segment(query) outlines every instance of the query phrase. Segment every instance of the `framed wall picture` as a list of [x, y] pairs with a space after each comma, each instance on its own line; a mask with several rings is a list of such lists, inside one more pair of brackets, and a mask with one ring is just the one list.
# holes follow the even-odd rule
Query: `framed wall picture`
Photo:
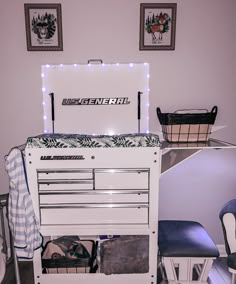
[[30, 4], [24, 4], [25, 18], [26, 31], [27, 49], [29, 51], [63, 51], [62, 26], [62, 21], [61, 4], [42, 4], [38, 4], [32, 3]]
[[140, 35], [139, 50], [174, 50], [175, 48], [176, 21], [176, 17], [177, 3], [140, 3]]

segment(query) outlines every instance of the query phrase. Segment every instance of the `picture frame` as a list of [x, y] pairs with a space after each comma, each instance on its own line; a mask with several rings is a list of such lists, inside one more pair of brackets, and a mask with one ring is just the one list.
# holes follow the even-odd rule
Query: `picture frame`
[[28, 51], [63, 51], [62, 25], [62, 19], [61, 4], [53, 3], [52, 4], [48, 3], [44, 4], [31, 3], [29, 4], [25, 4], [24, 3], [26, 36], [27, 48]]
[[139, 50], [174, 50], [175, 48], [176, 22], [177, 3], [176, 3], [140, 3], [140, 31]]

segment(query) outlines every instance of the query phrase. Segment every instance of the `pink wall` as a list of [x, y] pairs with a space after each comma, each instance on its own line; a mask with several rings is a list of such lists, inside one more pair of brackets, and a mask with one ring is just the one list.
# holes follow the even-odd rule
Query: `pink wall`
[[[236, 100], [235, 92], [236, 86], [234, 75], [236, 68], [235, 15], [236, 5], [234, 0], [177, 0], [177, 20], [176, 47], [175, 51], [139, 51], [139, 14], [140, 2], [151, 2], [135, 0], [74, 0], [60, 1], [62, 5], [64, 52], [28, 52], [26, 48], [24, 11], [24, 0], [1, 0], [0, 7], [0, 21], [1, 43], [0, 49], [1, 75], [1, 88], [0, 121], [1, 140], [0, 155], [1, 159], [0, 168], [1, 192], [8, 192], [8, 179], [4, 169], [4, 157], [11, 147], [24, 143], [27, 137], [39, 134], [43, 132], [41, 83], [40, 70], [42, 64], [79, 63], [86, 63], [89, 58], [101, 58], [105, 63], [122, 62], [150, 62], [150, 131], [155, 132], [160, 130], [155, 111], [156, 107], [160, 106], [163, 111], [172, 111], [179, 108], [210, 108], [214, 105], [218, 105], [219, 111], [216, 124], [221, 126], [226, 124], [228, 127], [216, 133], [215, 137], [236, 143], [234, 111]], [[214, 201], [218, 204], [206, 222], [206, 226], [211, 227], [212, 219], [214, 224], [218, 224], [216, 213], [222, 202], [234, 196], [235, 179], [233, 167], [226, 169], [231, 172], [225, 182], [225, 188], [216, 188], [217, 194]], [[173, 179], [163, 178], [161, 187], [163, 200], [171, 196], [174, 185]], [[164, 218], [173, 214], [166, 211], [164, 204], [160, 204], [160, 216]], [[226, 159], [232, 159], [231, 164], [236, 166], [236, 155], [232, 150], [230, 155], [226, 155]], [[221, 154], [218, 162], [224, 164], [224, 155]], [[217, 232], [213, 232], [218, 242], [223, 241], [217, 237]], [[180, 217], [184, 218], [186, 212], [180, 212]], [[202, 219], [194, 210], [196, 219]], [[176, 206], [171, 198], [170, 207]], [[194, 172], [194, 165], [190, 163], [190, 167]], [[203, 210], [210, 211], [205, 204]], [[46, 0], [42, 3], [52, 3]], [[212, 162], [209, 158], [209, 168]], [[41, 1], [27, 1], [38, 3]], [[197, 187], [192, 189], [197, 191]]]

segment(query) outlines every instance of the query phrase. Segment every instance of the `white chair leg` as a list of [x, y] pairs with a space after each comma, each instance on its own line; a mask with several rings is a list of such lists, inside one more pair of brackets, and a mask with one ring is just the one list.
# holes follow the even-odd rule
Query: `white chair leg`
[[[189, 258], [185, 257], [181, 258], [182, 257], [175, 258], [174, 256], [173, 258], [169, 257], [163, 257], [162, 261], [163, 263], [167, 278], [169, 284], [192, 284], [196, 283], [207, 284], [207, 280], [213, 261], [214, 258], [198, 258], [200, 257], [193, 258], [189, 257]], [[198, 279], [196, 280], [193, 279], [193, 272], [194, 268], [198, 275]], [[178, 273], [176, 273], [176, 267], [178, 271]], [[236, 284], [236, 281], [235, 283], [232, 284]]]

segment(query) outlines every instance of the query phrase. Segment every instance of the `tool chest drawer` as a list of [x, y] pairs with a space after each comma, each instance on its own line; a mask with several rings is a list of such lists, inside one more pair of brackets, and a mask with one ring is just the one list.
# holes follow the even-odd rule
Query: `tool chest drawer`
[[95, 172], [95, 185], [96, 189], [148, 189], [149, 187], [149, 170], [147, 169], [96, 169]]
[[60, 193], [55, 193], [51, 192], [48, 194], [43, 193], [39, 195], [40, 205], [59, 204], [70, 204], [75, 203], [79, 204], [88, 203], [104, 204], [109, 203], [109, 204], [118, 203], [140, 203], [140, 202], [148, 204], [148, 191], [136, 191], [131, 193], [113, 192], [109, 192], [107, 193], [103, 191], [99, 192], [98, 191], [94, 191], [90, 193], [84, 192], [77, 194], [72, 191], [70, 193], [66, 192]]
[[69, 225], [102, 224], [113, 224], [111, 225], [120, 224], [148, 224], [148, 210], [147, 206], [142, 204], [138, 205], [127, 204], [121, 205], [117, 207], [105, 204], [96, 207], [94, 204], [84, 204], [82, 205], [62, 206], [42, 206], [40, 209], [41, 221], [41, 225]]
[[93, 190], [94, 186], [94, 184], [92, 180], [90, 181], [76, 181], [54, 180], [47, 181], [43, 180], [42, 180], [38, 182], [38, 186], [39, 192], [42, 191], [75, 191], [89, 190]]
[[59, 179], [72, 180], [76, 180], [93, 179], [93, 170], [91, 169], [67, 169], [63, 170], [57, 169], [44, 169], [42, 170], [38, 170], [38, 179], [41, 180], [50, 180]]

